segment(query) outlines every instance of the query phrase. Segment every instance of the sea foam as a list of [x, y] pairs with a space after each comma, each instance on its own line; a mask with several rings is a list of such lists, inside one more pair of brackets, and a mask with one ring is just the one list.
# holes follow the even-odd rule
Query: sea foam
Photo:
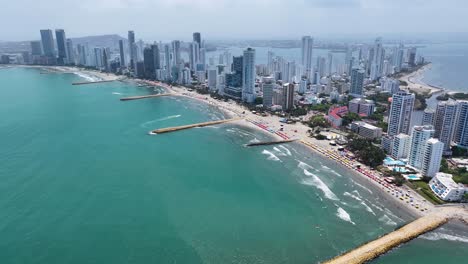
[[340, 206], [337, 211], [337, 214], [336, 215], [341, 219], [348, 222], [352, 223], [354, 225], [356, 224], [352, 221], [350, 216], [348, 212], [347, 213], [344, 209], [343, 210]]
[[263, 154], [268, 156], [268, 158], [266, 159], [276, 161], [281, 161], [276, 155], [271, 152], [267, 150], [263, 150], [262, 153]]
[[432, 233], [428, 233], [421, 236], [421, 238], [428, 240], [436, 241], [437, 240], [446, 240], [460, 242], [468, 243], [468, 237], [458, 236], [447, 234], [436, 232], [430, 232]]
[[324, 193], [325, 197], [331, 200], [335, 200], [338, 201], [339, 199], [330, 189], [321, 179], [314, 174], [305, 169], [303, 169], [304, 174], [309, 177], [302, 180], [302, 184], [313, 186], [319, 189]]

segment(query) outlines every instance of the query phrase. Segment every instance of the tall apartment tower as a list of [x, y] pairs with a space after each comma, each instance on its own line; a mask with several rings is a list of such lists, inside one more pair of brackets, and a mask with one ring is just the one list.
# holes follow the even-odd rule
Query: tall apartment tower
[[408, 93], [404, 91], [401, 91], [396, 93], [392, 96], [392, 100], [388, 122], [388, 128], [387, 135], [392, 136], [397, 135], [401, 133], [408, 134], [410, 129], [411, 118], [414, 106], [415, 99], [415, 95]]
[[439, 102], [436, 109], [435, 118], [435, 138], [438, 138], [444, 145], [444, 152], [450, 152], [451, 143], [454, 131], [455, 124], [456, 122], [456, 118], [458, 103], [453, 100], [447, 101]]
[[123, 40], [119, 40], [119, 46], [120, 62], [120, 67], [123, 68], [126, 66], [125, 61], [125, 59], [124, 44]]
[[57, 29], [55, 30], [57, 46], [58, 54], [58, 58], [57, 62], [61, 65], [64, 65], [68, 63], [68, 54], [66, 46], [66, 38], [65, 31], [62, 29]]
[[54, 40], [52, 30], [48, 29], [44, 29], [46, 30], [40, 30], [42, 47], [43, 49], [43, 54], [48, 57], [55, 57], [55, 53], [54, 48], [55, 50], [54, 44]]
[[312, 72], [312, 60], [313, 42], [313, 38], [310, 36], [303, 36], [302, 39], [302, 47], [301, 51], [302, 59], [302, 64], [304, 68], [304, 75], [309, 79], [310, 79]]
[[134, 31], [128, 31], [128, 42], [129, 58], [129, 62], [128, 67], [134, 69], [137, 61], [137, 56], [135, 40], [135, 35]]
[[357, 68], [353, 68], [351, 72], [351, 78], [350, 95], [354, 96], [355, 97], [362, 97], [363, 93], [363, 87], [365, 72], [364, 70]]
[[242, 79], [243, 83], [242, 88], [242, 100], [249, 103], [253, 103], [255, 99], [255, 80], [256, 76], [255, 61], [255, 49], [247, 48], [243, 53], [243, 58]]
[[457, 118], [455, 125], [455, 130], [453, 138], [454, 143], [458, 146], [464, 148], [468, 148], [468, 101], [458, 101], [458, 105]]
[[421, 169], [422, 167], [425, 148], [426, 142], [431, 138], [433, 138], [435, 132], [433, 126], [429, 125], [427, 126], [414, 126], [412, 130], [410, 147], [408, 164], [413, 167], [417, 169]]

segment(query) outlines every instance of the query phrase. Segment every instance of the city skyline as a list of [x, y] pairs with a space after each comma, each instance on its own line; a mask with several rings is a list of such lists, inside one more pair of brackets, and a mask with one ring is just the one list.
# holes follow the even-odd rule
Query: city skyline
[[[1, 41], [32, 40], [35, 35], [33, 28], [62, 28], [76, 36], [99, 35], [113, 33], [125, 36], [127, 28], [138, 31], [140, 37], [146, 40], [164, 40], [186, 38], [193, 32], [201, 31], [211, 39], [296, 39], [304, 35], [323, 37], [386, 35], [404, 36], [414, 33], [424, 34], [438, 32], [468, 32], [468, 24], [464, 15], [468, 8], [468, 4], [459, 0], [444, 1], [444, 13], [440, 12], [441, 0], [408, 2], [400, 0], [396, 1], [379, 0], [375, 1], [363, 0], [339, 0], [327, 1], [321, 0], [303, 1], [299, 0], [289, 1], [266, 1], [262, 0], [248, 1], [227, 1], [199, 0], [193, 1], [181, 0], [173, 1], [161, 0], [157, 1], [141, 0], [106, 0], [94, 1], [86, 0], [75, 3], [64, 3], [54, 0], [40, 1], [24, 0], [2, 4], [8, 11], [0, 18], [0, 22], [4, 24], [16, 21], [15, 26], [9, 27], [0, 37]], [[170, 23], [170, 31], [160, 25], [167, 25], [171, 21], [177, 22], [183, 16], [182, 23]], [[29, 19], [17, 20], [17, 13], [23, 13]], [[266, 24], [261, 30], [253, 25]], [[287, 15], [289, 19], [274, 19]], [[394, 12], [398, 12], [400, 19], [396, 19]], [[72, 8], [74, 12], [61, 12]], [[104, 19], [113, 23], [101, 23]], [[46, 5], [54, 8], [43, 9]], [[342, 23], [347, 20], [354, 23]], [[158, 9], [157, 16], [153, 11]], [[42, 10], [42, 12], [36, 12], [32, 10]], [[26, 4], [29, 8], [23, 9]]]

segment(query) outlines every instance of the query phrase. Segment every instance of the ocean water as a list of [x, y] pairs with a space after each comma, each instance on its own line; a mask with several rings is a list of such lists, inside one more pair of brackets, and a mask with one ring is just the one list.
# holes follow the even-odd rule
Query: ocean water
[[[255, 131], [229, 124], [153, 136], [147, 134], [151, 129], [223, 118], [222, 113], [208, 105], [182, 98], [169, 97], [122, 102], [119, 97], [155, 93], [150, 89], [118, 82], [93, 85], [71, 86], [72, 82], [83, 79], [73, 74], [41, 74], [35, 69], [0, 69], [0, 263], [204, 263], [318, 263], [386, 233], [407, 222], [410, 218], [385, 200], [378, 189], [367, 186], [366, 181], [295, 144], [250, 148], [244, 146], [247, 142], [267, 137]], [[460, 263], [468, 257], [466, 250], [468, 234], [455, 234], [448, 228], [409, 243], [378, 259], [374, 263], [441, 263]]]
[[429, 61], [433, 63], [431, 69], [427, 70], [424, 75], [423, 81], [431, 85], [445, 88], [449, 90], [463, 92], [468, 92], [468, 77], [466, 73], [468, 72], [468, 43], [454, 43], [446, 42], [448, 43], [431, 44], [419, 49], [418, 52], [422, 54]]

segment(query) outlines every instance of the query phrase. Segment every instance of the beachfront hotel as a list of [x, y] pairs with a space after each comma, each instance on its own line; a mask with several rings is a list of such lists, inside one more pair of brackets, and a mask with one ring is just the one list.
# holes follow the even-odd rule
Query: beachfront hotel
[[453, 179], [451, 174], [443, 173], [439, 172], [430, 180], [429, 185], [432, 191], [440, 198], [445, 201], [460, 201], [465, 193], [468, 193], [468, 187], [467, 187], [460, 183], [455, 183]]

